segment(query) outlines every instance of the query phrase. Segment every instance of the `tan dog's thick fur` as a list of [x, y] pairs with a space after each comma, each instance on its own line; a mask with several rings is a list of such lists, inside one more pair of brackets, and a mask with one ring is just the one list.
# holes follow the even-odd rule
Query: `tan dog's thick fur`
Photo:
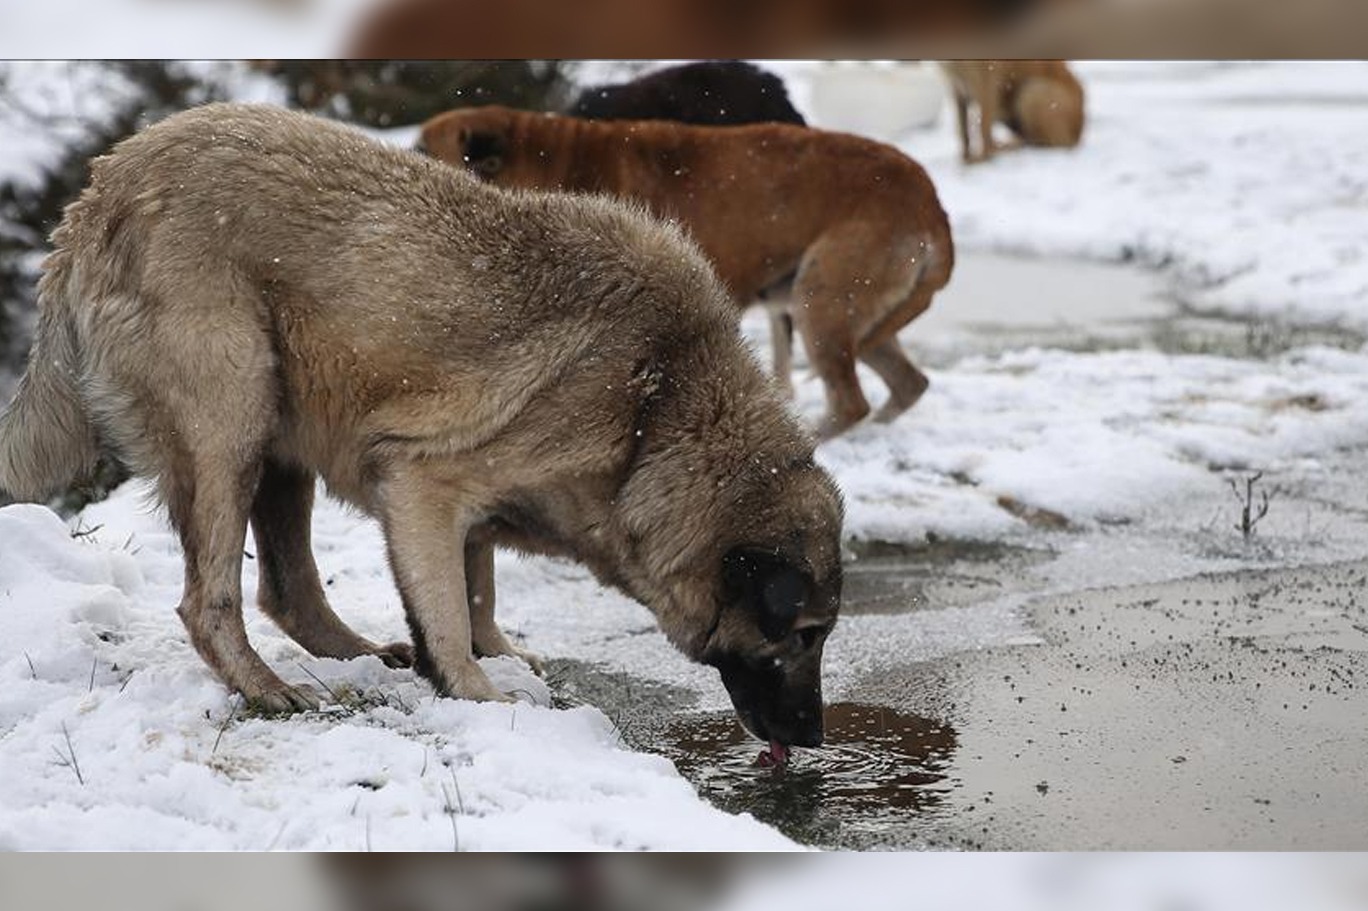
[[[960, 60], [941, 63], [954, 93], [963, 161], [967, 163], [985, 161], [1005, 147], [992, 136], [994, 124], [1005, 124], [1023, 144], [1032, 146], [1066, 148], [1077, 146], [1081, 140], [1085, 116], [1083, 87], [1064, 62], [1055, 60]], [[975, 150], [969, 122], [971, 108], [977, 111], [979, 147]]]
[[[42, 315], [28, 373], [0, 426], [0, 489], [36, 499], [91, 465], [99, 439], [116, 449], [137, 474], [154, 479], [184, 547], [186, 574], [181, 613], [195, 648], [227, 684], [266, 709], [304, 708], [312, 697], [284, 683], [248, 645], [241, 612], [240, 569], [248, 524], [256, 535], [260, 607], [311, 653], [342, 658], [375, 653], [394, 665], [415, 661], [444, 694], [503, 700], [474, 657], [519, 653], [494, 623], [493, 546], [572, 557], [651, 608], [668, 638], [689, 657], [719, 667], [744, 722], [760, 737], [800, 746], [821, 740], [820, 658], [839, 604], [841, 501], [829, 477], [813, 463], [813, 448], [739, 338], [726, 294], [701, 256], [679, 231], [609, 199], [501, 191], [412, 152], [388, 148], [327, 121], [268, 108], [217, 104], [177, 115], [126, 141], [94, 165], [90, 186], [65, 214], [41, 283]], [[308, 543], [316, 475], [339, 497], [379, 519], [416, 646], [373, 644], [349, 629], [328, 607]]]
[[[919, 165], [890, 146], [859, 137], [782, 124], [710, 127], [653, 121], [600, 122], [485, 107], [439, 114], [424, 126], [420, 143], [427, 152], [505, 186], [609, 193], [642, 202], [656, 215], [680, 221], [704, 250], [740, 308], [750, 305], [765, 288], [793, 278], [792, 312], [812, 365], [825, 383], [829, 410], [818, 431], [823, 438], [835, 435], [863, 419], [870, 409], [855, 373], [858, 359], [870, 365], [890, 387], [890, 399], [876, 418], [890, 421], [914, 404], [927, 387], [927, 378], [908, 360], [896, 338], [897, 331], [925, 310], [950, 277], [954, 254], [948, 221], [929, 178]], [[776, 346], [776, 372], [787, 380], [786, 344]]]

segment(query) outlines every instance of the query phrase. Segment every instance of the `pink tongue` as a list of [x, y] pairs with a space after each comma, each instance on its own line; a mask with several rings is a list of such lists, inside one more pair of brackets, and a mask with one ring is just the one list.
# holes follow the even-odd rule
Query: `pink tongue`
[[782, 766], [787, 763], [789, 756], [789, 752], [788, 747], [776, 741], [770, 740], [770, 755], [773, 761], [776, 766]]

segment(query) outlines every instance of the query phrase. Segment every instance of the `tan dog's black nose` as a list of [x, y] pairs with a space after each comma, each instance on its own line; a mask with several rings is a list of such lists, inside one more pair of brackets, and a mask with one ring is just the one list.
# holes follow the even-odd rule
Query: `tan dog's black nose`
[[421, 135], [414, 141], [413, 150], [418, 153], [426, 156], [430, 154], [422, 136]]
[[822, 714], [819, 712], [814, 716], [809, 712], [805, 710], [798, 713], [798, 720], [791, 742], [787, 745], [801, 747], [820, 747], [824, 740], [824, 727]]

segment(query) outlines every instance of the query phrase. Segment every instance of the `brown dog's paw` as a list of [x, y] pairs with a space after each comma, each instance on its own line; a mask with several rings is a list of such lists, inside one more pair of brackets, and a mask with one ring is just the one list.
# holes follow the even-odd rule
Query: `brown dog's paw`
[[388, 668], [399, 669], [413, 668], [415, 661], [415, 657], [412, 645], [402, 642], [394, 642], [378, 648], [374, 653]]

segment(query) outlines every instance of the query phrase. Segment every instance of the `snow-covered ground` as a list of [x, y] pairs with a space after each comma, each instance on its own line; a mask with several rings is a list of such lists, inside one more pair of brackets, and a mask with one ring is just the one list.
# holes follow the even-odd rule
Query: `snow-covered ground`
[[[181, 560], [177, 543], [134, 484], [82, 514], [79, 535], [41, 506], [13, 506], [0, 510], [0, 794], [0, 848], [47, 849], [567, 849], [692, 849], [785, 848], [788, 840], [750, 819], [729, 817], [701, 802], [665, 759], [626, 751], [608, 719], [594, 707], [550, 710], [547, 690], [523, 665], [505, 658], [484, 662], [496, 683], [527, 700], [513, 707], [433, 698], [430, 687], [373, 659], [344, 662], [313, 660], [256, 614], [248, 630], [261, 653], [291, 681], [316, 688], [333, 707], [312, 717], [280, 720], [246, 717], [187, 643], [173, 608], [180, 598]], [[406, 634], [376, 528], [329, 504], [316, 519], [316, 550], [336, 606], [362, 633], [389, 640]], [[509, 606], [533, 606], [525, 591], [533, 581], [539, 615], [592, 610], [595, 592], [537, 575], [505, 590]], [[246, 587], [254, 591], [254, 572], [248, 560]]]
[[[0, 847], [23, 848], [257, 848], [788, 847], [784, 838], [751, 819], [729, 817], [701, 803], [665, 760], [624, 750], [610, 720], [593, 707], [551, 710], [545, 687], [515, 663], [491, 662], [490, 672], [529, 700], [513, 708], [434, 700], [426, 684], [374, 661], [314, 661], [249, 607], [250, 632], [261, 653], [290, 680], [331, 691], [325, 713], [287, 720], [245, 717], [192, 652], [175, 614], [182, 566], [174, 538], [132, 484], [67, 524], [35, 506], [0, 509]], [[912, 326], [902, 338], [933, 381], [924, 402], [892, 426], [863, 426], [819, 451], [847, 493], [850, 537], [915, 544], [932, 535], [1052, 548], [1070, 585], [1169, 577], [1207, 567], [1368, 555], [1368, 534], [1317, 541], [1284, 528], [1279, 551], [1190, 553], [1193, 538], [1234, 539], [1227, 522], [1205, 531], [1190, 504], [1229, 504], [1228, 473], [1263, 470], [1281, 483], [1316, 490], [1368, 443], [1368, 352], [1358, 343], [1296, 347], [1258, 358], [1170, 353], [1148, 346], [1092, 351], [1040, 344], [1015, 350], [948, 354], [944, 332]], [[1368, 64], [1095, 64], [1083, 67], [1092, 120], [1077, 152], [1019, 152], [969, 170], [959, 166], [951, 118], [899, 141], [933, 173], [970, 270], [974, 251], [1003, 250], [1053, 257], [1124, 260], [1157, 269], [1183, 307], [1368, 332], [1368, 104], [1359, 92]], [[579, 567], [499, 557], [500, 621], [546, 656], [573, 657], [698, 692], [701, 708], [727, 704], [715, 675], [672, 652], [641, 607], [597, 587]], [[846, 619], [828, 647], [831, 695], [881, 662], [912, 661], [1031, 636], [1006, 598], [964, 608]], [[364, 634], [383, 639], [406, 636], [375, 525], [326, 502], [315, 516], [316, 552], [335, 607]], [[0, 169], [27, 168], [42, 151], [0, 123]], [[1050, 306], [1050, 286], [1002, 286], [1004, 312]], [[1102, 320], [1117, 304], [1103, 279], [1081, 321]], [[813, 415], [822, 407], [820, 383], [800, 379], [797, 408]], [[800, 106], [815, 63], [784, 65]], [[763, 319], [746, 323], [763, 352]], [[256, 580], [249, 560], [245, 588], [250, 602]], [[864, 376], [876, 405], [883, 388]]]

